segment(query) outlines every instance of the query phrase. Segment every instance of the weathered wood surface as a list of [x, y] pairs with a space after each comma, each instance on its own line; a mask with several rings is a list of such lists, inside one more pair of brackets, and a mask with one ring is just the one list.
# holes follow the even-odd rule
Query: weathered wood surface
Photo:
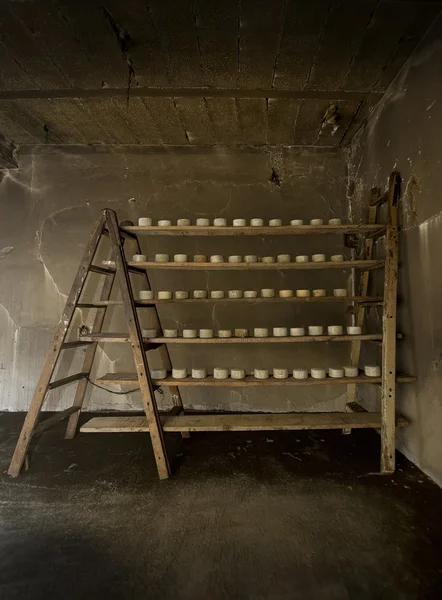
[[398, 205], [400, 189], [400, 175], [395, 172], [390, 175], [389, 183], [386, 246], [386, 255], [384, 289], [383, 330], [382, 363], [382, 371], [383, 375], [381, 397], [381, 413], [382, 417], [381, 438], [381, 473], [393, 473], [395, 469], [395, 411], [396, 389], [396, 338], [397, 304], [398, 256]]
[[[152, 380], [156, 386], [185, 386], [198, 387], [202, 386], [213, 387], [255, 387], [270, 386], [341, 385], [345, 385], [349, 383], [380, 384], [382, 381], [382, 377], [368, 377], [361, 373], [359, 376], [351, 378], [336, 378], [314, 379], [310, 377], [301, 381], [290, 376], [286, 379], [277, 379], [270, 377], [265, 380], [258, 380], [252, 375], [248, 375], [244, 380], [237, 380], [229, 378], [224, 380], [214, 379], [212, 375], [204, 379], [193, 379], [191, 376], [184, 379], [173, 379], [170, 375], [164, 379]], [[138, 381], [135, 373], [108, 373], [97, 379], [97, 382], [104, 385], [136, 385]], [[415, 377], [410, 375], [398, 374], [397, 381], [401, 383], [411, 383], [416, 381]]]
[[[215, 414], [167, 416], [161, 418], [164, 432], [175, 432], [188, 431], [192, 432], [217, 431], [282, 431], [314, 429], [369, 428], [379, 428], [381, 419], [380, 413], [328, 413], [252, 414], [241, 414], [223, 415]], [[84, 433], [148, 432], [149, 428], [145, 417], [97, 417], [93, 418], [81, 427], [80, 431]]]

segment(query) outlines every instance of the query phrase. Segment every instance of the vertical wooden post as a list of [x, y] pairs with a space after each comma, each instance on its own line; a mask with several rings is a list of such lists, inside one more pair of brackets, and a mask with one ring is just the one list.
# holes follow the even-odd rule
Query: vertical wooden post
[[157, 408], [145, 351], [143, 345], [142, 336], [130, 283], [127, 265], [120, 240], [120, 234], [115, 212], [111, 210], [106, 210], [106, 221], [114, 253], [114, 258], [116, 265], [116, 272], [120, 286], [124, 309], [139, 383], [157, 467], [160, 479], [167, 479], [171, 474], [170, 466], [168, 460], [163, 432]]
[[398, 255], [398, 204], [400, 189], [400, 175], [395, 172], [390, 175], [389, 182], [387, 216], [385, 273], [384, 286], [382, 366], [381, 424], [381, 472], [386, 474], [395, 472], [395, 407], [396, 385], [396, 325], [397, 303]]
[[[380, 196], [380, 192], [379, 188], [372, 188], [371, 193], [371, 199], [369, 207], [368, 224], [376, 224], [377, 212], [378, 205], [376, 202]], [[361, 340], [356, 340], [351, 343], [350, 365], [354, 366], [358, 366], [360, 357], [361, 347]], [[365, 297], [368, 292], [368, 288], [370, 271], [367, 270], [362, 273], [360, 277], [358, 289], [358, 296]], [[371, 260], [373, 256], [373, 239], [367, 236], [364, 243], [364, 259]], [[355, 326], [363, 327], [365, 316], [365, 306], [356, 305], [356, 313]], [[354, 403], [356, 394], [356, 384], [349, 384], [347, 387], [347, 403]]]
[[[159, 349], [163, 366], [169, 371], [171, 371], [172, 367], [169, 350], [168, 349], [167, 344], [163, 344]], [[184, 409], [180, 391], [176, 385], [175, 387], [169, 387], [170, 393], [171, 393], [174, 406], [183, 411]], [[162, 335], [162, 326], [158, 311], [157, 305], [155, 303], [154, 307], [157, 323]], [[135, 238], [137, 254], [143, 254], [138, 237]], [[151, 286], [147, 271], [144, 272], [145, 278], [148, 289], [152, 289]], [[190, 432], [181, 432], [181, 436], [184, 438], [190, 438]]]
[[98, 246], [102, 234], [105, 218], [103, 214], [96, 223], [88, 243], [70, 292], [62, 315], [54, 335], [53, 341], [45, 362], [24, 422], [8, 471], [9, 476], [18, 477], [24, 463], [31, 439], [40, 414], [59, 355], [61, 347], [64, 341], [69, 328], [89, 271], [90, 266]]

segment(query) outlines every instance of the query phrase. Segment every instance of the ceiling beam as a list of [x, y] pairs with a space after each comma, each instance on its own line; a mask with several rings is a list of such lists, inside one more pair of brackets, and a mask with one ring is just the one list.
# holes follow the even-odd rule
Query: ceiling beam
[[[212, 97], [233, 98], [274, 98], [311, 99], [355, 100], [359, 101], [366, 100], [377, 101], [383, 96], [384, 92], [372, 91], [315, 90], [262, 89], [184, 88], [156, 88], [134, 87], [129, 90], [130, 97], [203, 97], [208, 98]], [[127, 88], [110, 88], [92, 89], [68, 88], [66, 89], [22, 90], [6, 90], [0, 91], [0, 100], [41, 99], [56, 99], [69, 98], [73, 99], [92, 98], [128, 97], [128, 92]]]

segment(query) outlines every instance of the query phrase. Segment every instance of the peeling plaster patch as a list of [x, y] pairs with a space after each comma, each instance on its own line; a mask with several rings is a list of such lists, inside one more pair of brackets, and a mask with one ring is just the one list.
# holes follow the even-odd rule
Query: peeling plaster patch
[[[424, 289], [428, 290], [432, 290], [432, 282], [434, 275], [434, 263], [430, 249], [430, 244], [431, 228], [440, 231], [440, 223], [442, 220], [442, 211], [419, 225], [419, 234], [420, 262], [422, 275], [424, 283]], [[427, 341], [434, 347], [434, 343], [435, 329], [433, 323], [433, 314], [430, 296], [424, 293], [423, 300], [424, 306], [421, 308], [429, 322], [427, 331], [430, 331], [431, 339]]]
[[11, 316], [9, 311], [4, 305], [0, 303], [0, 330], [1, 334], [0, 341], [0, 406], [2, 410], [7, 410], [12, 407], [16, 407], [11, 391], [16, 388], [17, 376], [17, 358], [18, 339], [20, 332], [20, 327]]
[[49, 281], [59, 296], [66, 301], [68, 296], [62, 292], [60, 290], [51, 274], [47, 268], [43, 260], [41, 259], [45, 273], [45, 276]]
[[331, 217], [335, 215], [335, 209], [334, 209], [330, 200], [321, 195], [318, 196], [323, 200], [327, 207], [329, 211], [329, 216]]
[[[34, 169], [32, 165], [31, 172], [30, 185], [21, 180], [20, 177], [26, 178], [26, 169], [23, 173], [21, 168], [17, 171], [12, 171], [8, 170], [4, 175], [1, 184], [9, 179], [15, 184], [32, 194], [35, 193], [43, 193], [49, 189], [49, 186], [45, 186], [36, 188], [33, 184], [33, 173]], [[34, 155], [32, 155], [32, 163], [33, 165], [34, 159]]]
[[5, 315], [8, 320], [16, 329], [20, 329], [20, 326], [15, 322], [7, 308], [2, 304], [0, 302], [0, 309], [2, 309]]
[[404, 225], [403, 230], [407, 230], [418, 225], [418, 219], [416, 195], [420, 190], [420, 181], [419, 176], [411, 175], [407, 182], [402, 200], [402, 205], [404, 221]]
[[4, 259], [6, 256], [6, 255], [10, 253], [14, 248], [13, 246], [7, 246], [1, 249], [0, 250], [0, 259]]
[[438, 213], [434, 215], [433, 215], [425, 221], [420, 224], [419, 223], [419, 228], [421, 231], [423, 235], [428, 236], [428, 229], [434, 224], [438, 227], [440, 226], [439, 221], [442, 217], [442, 211]]

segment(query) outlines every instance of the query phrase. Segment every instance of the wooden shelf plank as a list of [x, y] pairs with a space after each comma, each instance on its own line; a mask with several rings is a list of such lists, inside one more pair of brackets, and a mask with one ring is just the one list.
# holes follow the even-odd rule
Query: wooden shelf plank
[[264, 263], [260, 262], [254, 263], [213, 263], [185, 262], [181, 263], [177, 262], [156, 262], [152, 261], [140, 262], [127, 261], [129, 266], [137, 266], [141, 269], [184, 270], [313, 270], [338, 269], [359, 268], [369, 270], [382, 267], [384, 264], [384, 260], [354, 260], [337, 262], [330, 261], [320, 262], [310, 262], [300, 263], [296, 262], [280, 263]]
[[[240, 338], [236, 337], [226, 338], [184, 338], [180, 337], [174, 338], [163, 337], [151, 338], [143, 338], [144, 343], [157, 344], [216, 344], [279, 343], [301, 343], [350, 342], [356, 339], [363, 341], [373, 341], [382, 339], [382, 334], [364, 334], [360, 335], [348, 335], [328, 336], [330, 335], [316, 336], [272, 337], [258, 338], [252, 337]], [[90, 333], [86, 335], [81, 335], [80, 339], [86, 342], [96, 342], [123, 343], [131, 341], [127, 333], [105, 333], [101, 332], [99, 333]]]
[[[314, 336], [304, 335], [306, 336], [280, 337], [267, 337], [263, 338], [251, 337], [241, 338], [237, 337], [225, 338], [184, 338], [180, 337], [174, 338], [163, 337], [151, 338], [147, 340], [153, 343], [178, 344], [229, 344], [284, 343], [313, 343], [317, 342], [321, 343], [330, 342], [352, 342], [356, 339], [364, 341], [382, 340], [382, 334], [362, 334], [360, 335], [345, 335], [329, 336], [331, 335]], [[88, 339], [86, 336], [84, 339]]]
[[207, 227], [191, 226], [187, 227], [171, 226], [166, 227], [152, 226], [123, 226], [120, 228], [124, 231], [136, 234], [153, 235], [164, 235], [168, 236], [172, 235], [185, 236], [233, 236], [256, 235], [260, 236], [267, 235], [313, 235], [324, 234], [369, 233], [377, 231], [385, 231], [385, 226], [377, 224], [376, 225], [364, 224], [346, 224], [336, 226], [332, 225], [312, 226], [312, 225], [272, 227], [268, 226], [254, 227], [250, 226], [240, 227], [217, 227], [211, 226]]
[[130, 341], [129, 333], [120, 333], [114, 332], [106, 333], [100, 332], [98, 333], [90, 333], [87, 335], [81, 335], [80, 339], [85, 341], [100, 342], [121, 343], [125, 343]]
[[[164, 299], [138, 300], [135, 302], [137, 307], [149, 307], [158, 304], [181, 303], [249, 303], [266, 303], [279, 302], [300, 303], [347, 302], [368, 303], [373, 304], [378, 302], [382, 302], [382, 297], [371, 297], [349, 296], [344, 297], [338, 296], [314, 297], [298, 297], [294, 296], [289, 298], [273, 297], [275, 298], [264, 298], [260, 297], [254, 298], [209, 298], [201, 299], [197, 298], [179, 299]], [[99, 300], [90, 302], [78, 302], [77, 308], [103, 308], [109, 306], [123, 306], [123, 302], [118, 300], [104, 301]]]
[[[163, 430], [167, 432], [180, 432], [185, 431], [194, 432], [221, 431], [283, 431], [313, 429], [371, 428], [378, 429], [381, 423], [380, 413], [345, 413], [327, 412], [325, 413], [289, 413], [275, 414], [259, 413], [237, 414], [216, 414], [165, 416], [161, 417]], [[124, 417], [117, 417], [95, 417], [91, 419], [81, 427], [80, 431], [85, 433], [149, 432], [146, 418], [142, 416]], [[400, 425], [406, 424], [402, 418]]]
[[[291, 377], [284, 379], [275, 379], [272, 377], [266, 380], [257, 380], [254, 376], [248, 375], [244, 380], [236, 380], [229, 378], [225, 380], [219, 380], [215, 379], [211, 376], [204, 379], [193, 379], [189, 377], [185, 379], [174, 379], [169, 375], [167, 378], [153, 381], [156, 386], [185, 386], [236, 387], [280, 386], [294, 385], [296, 386], [315, 385], [337, 385], [360, 384], [364, 383], [373, 384], [378, 384], [382, 382], [382, 377], [368, 377], [361, 373], [358, 377], [331, 378], [321, 379], [314, 379], [310, 377], [304, 380], [298, 380]], [[135, 385], [139, 382], [135, 373], [109, 373], [97, 379], [97, 383], [109, 385]], [[398, 374], [397, 381], [401, 383], [411, 383], [416, 381], [416, 377], [402, 374]]]
[[190, 303], [244, 303], [248, 304], [259, 303], [270, 303], [274, 302], [283, 303], [307, 303], [349, 302], [364, 302], [371, 303], [382, 302], [382, 297], [371, 297], [349, 296], [344, 297], [338, 296], [314, 297], [298, 297], [294, 296], [289, 298], [273, 297], [275, 298], [264, 298], [260, 297], [256, 298], [222, 298], [224, 299], [210, 298], [200, 299], [196, 298], [182, 299], [163, 299], [141, 300], [136, 300], [136, 305], [140, 307], [146, 306], [148, 307], [157, 304], [181, 303], [185, 304]]
[[[343, 335], [329, 336], [331, 335], [313, 336], [273, 337], [271, 336], [263, 338], [248, 337], [244, 338], [233, 337], [229, 338], [184, 338], [180, 337], [174, 338], [163, 337], [149, 338], [143, 338], [146, 349], [152, 349], [164, 344], [230, 344], [235, 343], [240, 344], [255, 343], [317, 343], [340, 342], [352, 342], [356, 340], [367, 341], [381, 344], [382, 334], [378, 333], [377, 334]], [[87, 342], [99, 342], [124, 343], [130, 341], [129, 335], [125, 333], [105, 333], [99, 332], [80, 336], [80, 340]], [[397, 333], [397, 339], [402, 339], [402, 333]]]

